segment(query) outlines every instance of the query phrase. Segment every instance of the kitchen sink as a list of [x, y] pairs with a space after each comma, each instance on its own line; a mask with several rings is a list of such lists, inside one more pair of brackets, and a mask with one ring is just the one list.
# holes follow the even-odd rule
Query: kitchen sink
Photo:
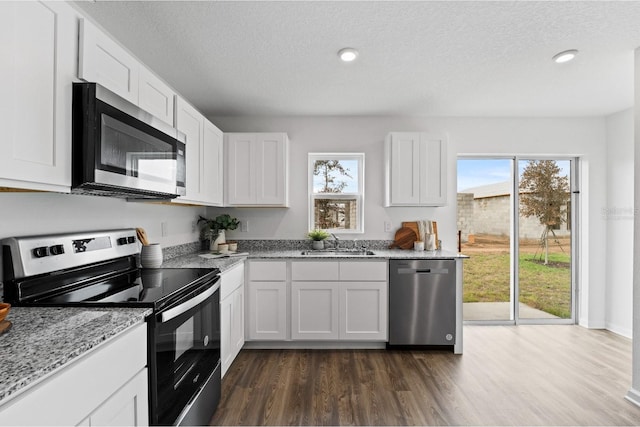
[[301, 252], [301, 255], [310, 256], [328, 256], [337, 255], [360, 256], [370, 256], [375, 255], [375, 252], [369, 250], [349, 249], [341, 249], [337, 250], [333, 249], [326, 250], [306, 250]]

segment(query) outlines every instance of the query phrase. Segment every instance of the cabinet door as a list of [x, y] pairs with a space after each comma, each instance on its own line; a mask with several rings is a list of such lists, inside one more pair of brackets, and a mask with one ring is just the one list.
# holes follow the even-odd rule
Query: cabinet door
[[388, 197], [388, 202], [392, 205], [411, 205], [420, 203], [420, 133], [392, 133], [388, 142], [387, 153], [389, 157], [388, 161], [389, 175], [388, 191], [391, 191]]
[[339, 304], [338, 284], [330, 282], [292, 282], [291, 291], [291, 319], [292, 327], [291, 336], [293, 340], [337, 340], [339, 336], [338, 324]]
[[220, 301], [220, 340], [221, 362], [221, 375], [224, 376], [233, 359], [233, 347], [231, 341], [233, 317], [233, 293], [226, 298], [225, 298]]
[[232, 353], [233, 355], [232, 360], [234, 359], [243, 347], [245, 342], [245, 334], [244, 336], [245, 326], [244, 322], [245, 314], [244, 309], [245, 305], [244, 296], [244, 286], [242, 286], [236, 290], [232, 296], [233, 301], [232, 304], [232, 316], [231, 339]]
[[446, 202], [446, 145], [442, 139], [431, 139], [426, 135], [422, 135], [420, 147], [420, 203], [424, 205], [435, 206], [444, 206]]
[[287, 287], [286, 282], [249, 282], [249, 299], [248, 303], [249, 315], [249, 325], [248, 329], [249, 339], [256, 340], [285, 340], [287, 333], [286, 327], [287, 313]]
[[256, 135], [257, 140], [255, 145], [256, 153], [256, 199], [255, 204], [260, 205], [288, 206], [288, 193], [287, 189], [288, 177], [288, 164], [287, 160], [288, 146], [288, 142], [285, 134], [281, 133], [266, 133]]
[[256, 144], [255, 135], [250, 133], [233, 133], [226, 136], [227, 140], [225, 148], [227, 155], [226, 175], [227, 177], [227, 201], [229, 205], [254, 205], [256, 202], [256, 174], [255, 159], [257, 150], [255, 147]]
[[138, 103], [139, 107], [150, 113], [156, 117], [174, 127], [174, 118], [175, 92], [165, 83], [152, 73], [144, 66], [140, 66], [139, 81], [139, 94]]
[[387, 282], [342, 282], [340, 288], [340, 339], [347, 340], [387, 341], [387, 320], [388, 316], [387, 305]]
[[89, 422], [91, 426], [148, 426], [148, 404], [147, 369], [145, 368], [130, 381], [120, 389], [93, 413], [89, 416]]
[[3, 134], [0, 144], [2, 151], [0, 158], [0, 186], [69, 192], [71, 181], [71, 124], [72, 82], [76, 78], [77, 44], [77, 15], [73, 8], [62, 2], [0, 2], [0, 57], [2, 61], [0, 68], [0, 97], [0, 124]]
[[136, 105], [138, 105], [139, 61], [130, 54], [109, 36], [100, 30], [86, 19], [81, 19], [80, 24], [80, 43], [78, 76], [86, 81], [98, 83]]
[[203, 160], [202, 164], [203, 182], [203, 195], [207, 205], [219, 206], [223, 206], [223, 132], [206, 119], [204, 123], [203, 148]]
[[180, 97], [176, 99], [176, 128], [186, 135], [186, 167], [187, 171], [186, 178], [186, 195], [177, 199], [176, 202], [185, 202], [194, 201], [198, 202], [203, 200], [203, 186], [202, 163], [203, 159], [202, 150], [202, 145], [205, 119], [198, 111]]

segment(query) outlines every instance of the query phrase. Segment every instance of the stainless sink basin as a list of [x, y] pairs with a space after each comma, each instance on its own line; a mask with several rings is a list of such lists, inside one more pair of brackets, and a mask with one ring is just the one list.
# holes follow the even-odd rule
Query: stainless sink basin
[[301, 252], [301, 255], [308, 256], [328, 256], [337, 255], [360, 256], [370, 256], [375, 255], [375, 252], [368, 250], [364, 250], [344, 249], [342, 250], [306, 250]]

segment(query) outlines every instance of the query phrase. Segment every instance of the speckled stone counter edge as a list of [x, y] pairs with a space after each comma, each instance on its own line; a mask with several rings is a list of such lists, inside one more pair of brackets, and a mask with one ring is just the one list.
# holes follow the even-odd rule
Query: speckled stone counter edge
[[21, 391], [47, 377], [63, 366], [73, 361], [85, 353], [129, 328], [144, 321], [145, 317], [151, 313], [151, 308], [90, 308], [72, 307], [60, 308], [38, 307], [12, 307], [7, 319], [13, 323], [13, 329], [0, 337], [0, 405]]

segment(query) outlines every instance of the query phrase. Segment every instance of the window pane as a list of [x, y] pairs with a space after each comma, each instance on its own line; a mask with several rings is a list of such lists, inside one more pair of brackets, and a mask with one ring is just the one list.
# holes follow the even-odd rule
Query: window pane
[[335, 229], [354, 230], [358, 228], [357, 221], [358, 216], [357, 207], [357, 198], [353, 198], [336, 200], [334, 199], [324, 199], [318, 198], [314, 199], [314, 216], [315, 220], [314, 229]]
[[358, 193], [359, 189], [358, 182], [358, 160], [316, 160], [313, 165], [313, 190], [314, 194], [325, 193]]

